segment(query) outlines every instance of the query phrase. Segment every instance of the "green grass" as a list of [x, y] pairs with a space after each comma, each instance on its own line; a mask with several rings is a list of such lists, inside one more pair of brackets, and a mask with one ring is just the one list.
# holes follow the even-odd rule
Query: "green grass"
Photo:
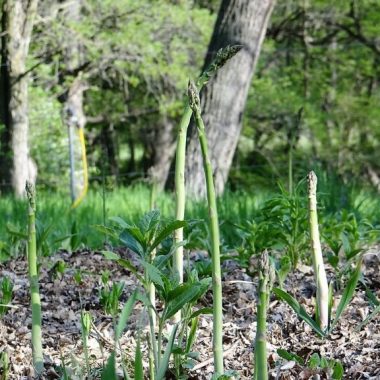
[[[110, 216], [119, 216], [130, 222], [135, 222], [150, 208], [150, 190], [148, 186], [140, 185], [114, 189], [105, 193], [105, 202], [106, 216], [103, 212], [103, 204], [102, 189], [91, 190], [85, 200], [74, 210], [70, 210], [70, 199], [68, 194], [51, 192], [44, 190], [38, 190], [37, 233], [52, 224], [48, 238], [50, 250], [54, 251], [60, 247], [69, 248], [70, 244], [76, 248], [80, 246], [87, 246], [91, 248], [100, 248], [103, 244], [105, 237], [94, 228], [95, 225], [107, 223]], [[237, 192], [227, 191], [218, 201], [218, 210], [220, 217], [222, 241], [228, 246], [237, 247], [237, 235], [231, 223], [240, 224], [248, 220], [252, 220], [263, 202], [279, 192], [277, 187], [272, 190], [262, 190], [256, 193]], [[338, 185], [324, 187], [321, 180], [320, 201], [319, 205], [325, 213], [334, 212], [338, 209], [343, 208], [355, 213], [359, 219], [365, 218], [375, 225], [380, 223], [380, 199], [377, 194], [365, 189], [348, 189], [342, 194], [343, 189]], [[11, 239], [7, 226], [25, 233], [27, 229], [25, 219], [27, 212], [27, 205], [25, 201], [16, 200], [10, 196], [0, 196], [0, 213], [2, 220], [0, 227], [0, 260], [2, 247], [5, 243], [9, 244], [18, 238]], [[166, 192], [159, 192], [157, 199], [157, 206], [160, 210], [163, 217], [173, 218], [175, 214], [175, 203], [174, 194]], [[206, 202], [198, 202], [188, 201], [185, 219], [199, 219], [206, 220], [208, 213]], [[77, 235], [61, 242], [56, 241], [73, 233]]]

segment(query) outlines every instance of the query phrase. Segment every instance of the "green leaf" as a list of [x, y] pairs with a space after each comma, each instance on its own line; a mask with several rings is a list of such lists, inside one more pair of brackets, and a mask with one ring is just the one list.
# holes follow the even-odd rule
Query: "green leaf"
[[143, 360], [142, 356], [141, 347], [140, 337], [139, 335], [137, 342], [136, 350], [135, 355], [134, 374], [134, 379], [137, 380], [144, 380]]
[[112, 352], [109, 357], [107, 363], [102, 372], [101, 379], [102, 380], [118, 380], [116, 372], [116, 365], [115, 356], [115, 352]]
[[127, 229], [131, 227], [131, 225], [126, 222], [121, 218], [117, 216], [113, 217], [110, 217], [109, 220], [115, 222], [119, 227], [123, 229]]
[[322, 337], [326, 335], [325, 334], [314, 320], [309, 316], [304, 308], [299, 304], [297, 300], [285, 291], [282, 290], [278, 288], [274, 288], [273, 291], [276, 295], [276, 296], [284, 301], [295, 311], [297, 315], [311, 327], [313, 328], [316, 333]]
[[175, 324], [172, 329], [172, 331], [169, 340], [168, 340], [166, 348], [159, 367], [157, 371], [156, 380], [161, 380], [165, 378], [165, 377], [169, 362], [171, 353], [173, 348], [175, 337], [178, 326], [178, 324]]
[[365, 319], [364, 321], [360, 323], [360, 325], [355, 328], [355, 331], [360, 331], [362, 328], [364, 326], [372, 319], [378, 314], [380, 313], [380, 305], [378, 305]]
[[333, 330], [337, 323], [341, 315], [351, 300], [353, 296], [360, 276], [361, 270], [361, 261], [360, 259], [355, 270], [348, 282], [344, 291], [336, 312], [335, 318], [333, 322], [329, 331], [330, 332]]
[[334, 369], [333, 370], [332, 379], [337, 380], [339, 380], [343, 379], [344, 371], [343, 365], [342, 365], [340, 361], [335, 361]]
[[101, 252], [104, 256], [106, 259], [116, 261], [120, 259], [120, 256], [118, 254], [111, 251], [101, 251]]
[[288, 352], [287, 350], [283, 349], [277, 349], [277, 354], [282, 358], [289, 361], [294, 361], [301, 365], [304, 365], [304, 361], [301, 357], [294, 353]]
[[128, 248], [139, 255], [140, 257], [144, 257], [145, 252], [143, 247], [141, 243], [131, 234], [129, 230], [124, 230], [120, 235], [120, 241]]
[[92, 227], [98, 231], [102, 233], [115, 239], [119, 238], [118, 237], [118, 233], [112, 228], [102, 225], [93, 225]]
[[190, 315], [189, 320], [190, 320], [202, 314], [211, 314], [213, 313], [213, 309], [210, 307], [206, 307], [197, 310]]
[[186, 347], [185, 352], [188, 353], [189, 353], [195, 341], [196, 337], [196, 333], [198, 325], [198, 317], [194, 317], [191, 322], [191, 326], [190, 330], [186, 343]]
[[155, 249], [158, 245], [176, 230], [180, 228], [184, 227], [187, 225], [187, 221], [182, 221], [176, 220], [172, 222], [171, 222], [162, 229], [158, 234], [151, 246], [150, 249], [151, 250]]
[[143, 215], [143, 216], [138, 223], [138, 226], [144, 234], [145, 234], [150, 231], [151, 231], [156, 227], [159, 222], [160, 218], [160, 214], [159, 210], [152, 210]]
[[140, 260], [141, 265], [143, 266], [148, 276], [153, 283], [163, 288], [164, 287], [164, 283], [162, 279], [163, 275], [164, 276], [162, 272], [154, 266], [151, 264], [143, 260]]
[[311, 369], [315, 369], [319, 367], [320, 365], [321, 360], [318, 354], [317, 353], [313, 353], [309, 359], [308, 363], [308, 367]]
[[122, 333], [126, 326], [128, 320], [133, 309], [134, 304], [136, 300], [136, 297], [137, 291], [136, 291], [132, 293], [132, 294], [125, 305], [124, 306], [120, 315], [118, 323], [115, 332], [115, 339], [117, 342], [120, 338]]
[[184, 305], [190, 302], [194, 301], [200, 297], [206, 292], [208, 288], [210, 283], [209, 278], [198, 283], [191, 283], [183, 284], [175, 288], [169, 295], [165, 309], [163, 315], [163, 320], [168, 320], [180, 310], [181, 310]]

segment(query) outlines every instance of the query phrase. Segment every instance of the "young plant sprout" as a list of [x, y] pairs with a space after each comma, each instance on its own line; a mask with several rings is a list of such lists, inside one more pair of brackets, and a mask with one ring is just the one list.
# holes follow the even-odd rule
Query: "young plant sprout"
[[257, 316], [257, 325], [255, 345], [255, 380], [268, 380], [267, 352], [266, 331], [266, 327], [267, 311], [269, 303], [270, 295], [275, 278], [275, 272], [274, 267], [269, 258], [267, 251], [264, 251], [261, 257], [259, 271], [259, 286], [258, 293]]
[[33, 363], [37, 375], [41, 374], [44, 368], [43, 359], [41, 323], [41, 303], [40, 299], [38, 278], [37, 263], [36, 225], [35, 223], [36, 201], [35, 190], [33, 186], [30, 182], [26, 182], [26, 192], [29, 206], [28, 209], [28, 239], [27, 250], [31, 298], [32, 316], [32, 341]]
[[317, 201], [316, 197], [317, 185], [317, 177], [312, 170], [308, 175], [308, 186], [309, 208], [309, 213], [310, 231], [312, 250], [312, 257], [315, 281], [317, 288], [317, 292], [316, 296], [317, 300], [317, 314], [319, 326], [323, 331], [327, 329], [329, 324], [329, 288], [326, 275], [323, 259], [319, 233], [317, 211]]
[[[175, 173], [176, 214], [175, 217], [176, 220], [184, 220], [185, 210], [185, 201], [186, 197], [185, 186], [185, 165], [186, 147], [187, 131], [191, 118], [192, 110], [189, 104], [186, 107], [180, 123], [178, 132], [176, 152]], [[219, 50], [214, 61], [210, 64], [206, 70], [201, 74], [196, 83], [197, 90], [200, 90], [216, 72], [220, 68], [231, 58], [241, 50], [242, 46], [238, 45], [228, 46]], [[173, 266], [175, 273], [179, 280], [179, 284], [183, 282], [183, 246], [178, 245], [179, 243], [183, 241], [183, 228], [179, 228], [175, 233], [174, 237], [177, 247], [174, 254], [174, 262]], [[180, 320], [180, 315], [178, 314], [174, 317], [177, 322]]]
[[213, 302], [213, 341], [214, 363], [215, 375], [222, 375], [224, 371], [223, 366], [222, 328], [223, 326], [222, 303], [222, 287], [221, 278], [220, 255], [220, 248], [219, 225], [216, 199], [211, 162], [208, 151], [207, 139], [204, 124], [201, 115], [201, 110], [199, 94], [197, 88], [194, 83], [189, 82], [188, 94], [190, 106], [193, 112], [200, 142], [206, 180], [208, 206], [210, 222], [211, 242], [212, 270]]

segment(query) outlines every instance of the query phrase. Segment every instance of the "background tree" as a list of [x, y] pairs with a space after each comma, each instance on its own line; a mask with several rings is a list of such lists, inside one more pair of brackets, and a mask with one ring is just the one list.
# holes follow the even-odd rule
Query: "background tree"
[[34, 183], [36, 178], [36, 167], [29, 154], [28, 92], [28, 73], [26, 69], [26, 62], [28, 54], [34, 20], [37, 10], [38, 0], [5, 0], [2, 2], [1, 49], [1, 90], [0, 95], [2, 131], [1, 135], [0, 166], [1, 181], [6, 185], [11, 183], [16, 196], [23, 196], [25, 192], [25, 184], [27, 180]]
[[[210, 149], [212, 153], [212, 165], [214, 170], [216, 193], [221, 194], [227, 181], [229, 171], [238, 142], [242, 125], [242, 117], [251, 81], [265, 35], [268, 22], [274, 6], [274, 0], [223, 0], [220, 9], [204, 65], [207, 66], [221, 47], [231, 44], [243, 44], [243, 50], [224, 66], [210, 82], [202, 93], [203, 113]], [[205, 193], [200, 147], [197, 141], [196, 130], [191, 128], [187, 154], [187, 162], [186, 177], [189, 194], [203, 197]]]

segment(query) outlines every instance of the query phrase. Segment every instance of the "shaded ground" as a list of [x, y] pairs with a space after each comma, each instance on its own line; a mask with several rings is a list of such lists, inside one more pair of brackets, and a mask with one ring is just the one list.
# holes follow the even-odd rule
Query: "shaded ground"
[[[56, 366], [61, 364], [62, 357], [68, 367], [74, 368], [84, 358], [80, 335], [80, 314], [81, 306], [93, 314], [94, 324], [89, 342], [92, 368], [99, 368], [107, 358], [112, 345], [112, 320], [105, 316], [99, 303], [100, 276], [102, 271], [108, 269], [111, 273], [110, 279], [126, 282], [124, 301], [135, 288], [136, 280], [129, 272], [104, 259], [102, 254], [84, 251], [71, 254], [62, 251], [53, 257], [55, 262], [59, 259], [63, 260], [67, 267], [62, 278], [55, 278], [54, 262], [46, 262], [41, 272], [41, 287], [43, 318], [43, 342], [46, 364], [45, 379], [59, 378]], [[331, 377], [322, 370], [311, 370], [292, 361], [288, 362], [279, 358], [275, 350], [282, 348], [297, 354], [307, 361], [314, 352], [325, 357], [340, 360], [344, 368], [344, 379], [380, 379], [380, 319], [379, 314], [359, 332], [354, 332], [355, 327], [369, 314], [369, 301], [360, 285], [353, 301], [344, 313], [330, 340], [319, 339], [305, 323], [299, 321], [291, 309], [273, 298], [269, 309], [268, 330], [268, 347], [271, 379], [325, 379]], [[224, 276], [224, 334], [225, 368], [237, 371], [241, 379], [251, 379], [253, 370], [253, 344], [256, 326], [256, 280], [252, 280], [233, 263], [229, 263], [229, 269]], [[26, 264], [24, 260], [16, 260], [0, 266], [1, 276], [8, 275], [15, 284], [13, 304], [18, 308], [11, 309], [0, 321], [0, 352], [6, 350], [11, 358], [10, 379], [31, 379], [31, 321]], [[210, 316], [203, 316], [200, 320], [195, 350], [200, 354], [198, 363], [189, 376], [193, 379], [210, 379], [212, 374], [211, 347], [212, 320]], [[311, 312], [314, 292], [312, 274], [309, 267], [303, 267], [287, 279], [286, 288], [293, 291], [304, 306]], [[378, 248], [366, 253], [363, 268], [364, 277], [371, 291], [380, 299], [380, 254]], [[143, 326], [145, 321], [141, 319], [142, 306], [138, 304], [122, 340], [123, 355], [132, 362], [135, 343], [134, 334], [138, 326]], [[79, 287], [72, 277], [76, 270], [81, 270], [83, 282]], [[210, 306], [212, 298], [209, 292], [202, 301], [203, 306]]]

